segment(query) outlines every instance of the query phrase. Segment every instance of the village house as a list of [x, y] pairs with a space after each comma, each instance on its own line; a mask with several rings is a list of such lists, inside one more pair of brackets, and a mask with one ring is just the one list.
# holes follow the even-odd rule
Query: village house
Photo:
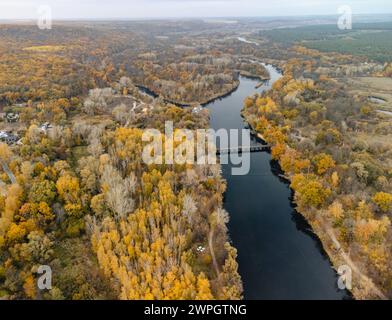
[[48, 122], [43, 123], [40, 127], [40, 130], [45, 133], [50, 129], [52, 128], [52, 125]]
[[20, 139], [19, 136], [10, 132], [2, 131], [0, 131], [0, 141], [4, 142], [10, 145], [18, 143]]
[[19, 114], [15, 113], [6, 113], [5, 116], [5, 120], [9, 123], [13, 123], [18, 122], [20, 117]]

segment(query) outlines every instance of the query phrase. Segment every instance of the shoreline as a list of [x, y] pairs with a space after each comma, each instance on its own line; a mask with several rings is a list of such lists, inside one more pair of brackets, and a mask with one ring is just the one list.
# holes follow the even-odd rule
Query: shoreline
[[[313, 221], [310, 220], [306, 212], [302, 212], [298, 210], [295, 200], [295, 192], [290, 188], [293, 195], [291, 202], [295, 211], [304, 218], [311, 228], [311, 232], [320, 242], [323, 251], [322, 254], [328, 259], [331, 266], [338, 275], [338, 268], [343, 264], [351, 265], [340, 256], [341, 248], [335, 253], [332, 248], [334, 243], [329, 234], [325, 230], [329, 226], [326, 224], [318, 225]], [[230, 95], [237, 90], [240, 84], [240, 80], [238, 80], [233, 88], [227, 92], [222, 94], [222, 93], [216, 95], [200, 105], [203, 107], [217, 100], [221, 100]], [[243, 109], [240, 114], [244, 121], [249, 127], [251, 130], [251, 134], [262, 142], [265, 142], [263, 135], [255, 130], [252, 125], [248, 122], [246, 114]], [[279, 161], [277, 162], [278, 168], [277, 167], [279, 173], [274, 174], [283, 182], [290, 186], [291, 182], [291, 177], [285, 175], [284, 171], [281, 169]], [[165, 102], [174, 104], [179, 107], [190, 107], [193, 105], [164, 99]], [[143, 86], [137, 85], [138, 88], [155, 97], [160, 97], [157, 94], [148, 88]], [[352, 290], [347, 290], [354, 299], [361, 299], [365, 298], [356, 293], [355, 286]], [[244, 75], [240, 75], [245, 78], [258, 79], [258, 77], [249, 77]], [[263, 152], [269, 152], [268, 150]]]
[[[311, 220], [306, 212], [301, 212], [298, 208], [295, 199], [295, 192], [291, 187], [291, 176], [286, 176], [280, 165], [279, 161], [276, 161], [279, 173], [275, 175], [283, 181], [281, 182], [288, 184], [293, 195], [291, 200], [294, 210], [303, 217], [310, 226], [312, 232], [320, 242], [325, 255], [328, 259], [332, 267], [339, 276], [338, 270], [340, 266], [347, 265], [352, 269], [353, 277], [358, 277], [357, 283], [360, 285], [355, 285], [356, 281], [353, 281], [353, 285], [351, 289], [346, 289], [355, 300], [371, 299], [373, 297], [383, 300], [387, 300], [387, 299], [383, 292], [377, 288], [372, 279], [370, 279], [367, 275], [363, 274], [350, 258], [349, 253], [345, 252], [336, 237], [331, 226], [322, 219], [321, 222]], [[248, 121], [245, 113], [241, 112], [245, 122], [251, 130], [252, 134], [258, 139], [265, 143], [266, 142], [262, 134], [256, 131]], [[361, 293], [363, 289], [370, 289], [372, 289], [372, 295], [364, 296]], [[361, 284], [370, 286], [366, 288], [362, 288]]]
[[[322, 258], [329, 269], [333, 269], [334, 278], [331, 280], [333, 285], [337, 286], [338, 275], [333, 261], [330, 256], [330, 252], [326, 249], [326, 244], [318, 233], [319, 232], [314, 225], [312, 225], [306, 215], [298, 211], [294, 199], [294, 191], [289, 187], [290, 193], [289, 204], [291, 208], [291, 212], [286, 213], [290, 216], [292, 215], [301, 220], [305, 225], [305, 229], [301, 229], [300, 231], [306, 233], [313, 241], [317, 242], [318, 253], [322, 256]], [[284, 186], [290, 186], [290, 177], [286, 177], [278, 162], [276, 161], [269, 167], [274, 177], [278, 178], [277, 183], [283, 183]], [[256, 132], [246, 119], [244, 110], [238, 110], [246, 129], [247, 126], [251, 130], [252, 138], [256, 138], [257, 142], [261, 143], [265, 140], [262, 134]], [[344, 299], [350, 300], [354, 298], [352, 292], [347, 290], [341, 291], [343, 294], [339, 293], [337, 289], [337, 296], [344, 295]], [[225, 191], [224, 197], [225, 204], [228, 199]], [[264, 151], [270, 154], [272, 153], [270, 149]], [[263, 231], [263, 227], [261, 225], [258, 230]], [[239, 250], [244, 248], [237, 247], [234, 242], [233, 244]], [[227, 209], [230, 214], [233, 213]], [[241, 264], [240, 260], [238, 264]]]
[[[311, 227], [311, 231], [317, 238], [320, 242], [325, 255], [329, 260], [331, 265], [337, 273], [338, 266], [336, 266], [336, 259], [333, 259], [332, 254], [327, 248], [325, 241], [320, 233], [321, 232], [316, 232], [315, 226], [305, 214], [297, 209], [297, 205], [295, 201], [295, 191], [291, 187], [291, 177], [285, 175], [285, 173], [282, 169], [280, 165], [279, 161], [276, 161], [278, 173], [274, 174], [279, 178], [284, 181], [281, 181], [289, 186], [292, 193], [292, 199], [290, 199], [291, 202], [295, 211], [302, 216]], [[256, 138], [261, 140], [264, 143], [266, 143], [264, 136], [260, 133], [256, 131], [248, 121], [245, 114], [242, 113], [244, 119], [246, 123], [251, 129], [252, 133]], [[354, 298], [357, 299], [351, 289], [346, 291], [349, 291]], [[266, 150], [262, 152], [267, 152]]]
[[272, 79], [271, 78], [270, 76], [264, 76], [264, 77], [260, 75], [256, 75], [246, 71], [241, 71], [240, 69], [240, 75], [243, 77], [250, 78], [248, 79], [258, 80], [262, 82], [268, 81]]
[[162, 98], [165, 103], [173, 104], [179, 107], [191, 107], [194, 105], [200, 105], [203, 107], [217, 100], [223, 99], [224, 98], [228, 96], [237, 90], [240, 84], [240, 80], [237, 80], [232, 86], [232, 88], [226, 92], [220, 93], [217, 94], [205, 100], [192, 102], [189, 102], [177, 101], [165, 98], [161, 95], [155, 92], [149, 88], [143, 85], [136, 85], [136, 87], [155, 98]]
[[[194, 105], [199, 105], [203, 107], [218, 100], [223, 99], [230, 95], [236, 91], [240, 85], [240, 80], [236, 80], [231, 89], [226, 92], [221, 93], [217, 93], [217, 94], [205, 100], [192, 102], [186, 102], [173, 100], [166, 98], [149, 88], [144, 85], [137, 84], [135, 85], [138, 89], [155, 98], [162, 98], [165, 103], [173, 104], [179, 107], [191, 107]], [[271, 76], [265, 77], [254, 75], [240, 70], [240, 76], [246, 78], [254, 80], [258, 80], [260, 81], [255, 88], [257, 89], [264, 85], [265, 82], [271, 80]]]

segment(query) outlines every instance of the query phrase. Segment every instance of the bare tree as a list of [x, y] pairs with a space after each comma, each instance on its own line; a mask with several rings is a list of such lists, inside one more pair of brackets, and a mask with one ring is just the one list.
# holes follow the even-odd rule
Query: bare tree
[[78, 136], [82, 138], [83, 139], [88, 139], [86, 138], [90, 135], [92, 127], [84, 121], [76, 121], [73, 125], [72, 132], [74, 136], [74, 138]]
[[135, 117], [135, 115], [133, 111], [128, 108], [125, 104], [120, 104], [113, 109], [112, 113], [116, 121], [118, 122], [122, 125], [127, 125], [133, 121]]
[[41, 130], [37, 127], [39, 126], [32, 124], [27, 131], [26, 136], [30, 142], [30, 143], [35, 144], [39, 143], [41, 140]]
[[119, 83], [122, 86], [120, 87], [127, 88], [132, 88], [133, 86], [133, 84], [130, 78], [123, 76], [122, 78], [121, 76]]
[[185, 195], [183, 202], [183, 206], [182, 213], [188, 220], [188, 221], [191, 225], [193, 221], [193, 215], [196, 213], [197, 209], [196, 204], [191, 195]]
[[54, 125], [53, 127], [48, 130], [48, 135], [50, 139], [56, 142], [61, 141], [61, 140], [63, 136], [63, 127]]
[[101, 185], [105, 186], [105, 198], [108, 205], [116, 215], [116, 219], [122, 219], [126, 218], [127, 214], [131, 213], [134, 208], [134, 201], [132, 197], [132, 193], [134, 192], [136, 184], [136, 179], [132, 176], [123, 179], [119, 173], [116, 168], [111, 165], [106, 165], [101, 179]]
[[92, 89], [89, 91], [89, 95], [87, 99], [85, 101], [83, 107], [83, 111], [90, 115], [94, 115], [96, 113], [103, 112], [106, 110], [108, 103], [112, 100], [113, 96], [113, 90], [110, 88], [105, 88], [101, 89], [97, 88], [98, 89]]
[[104, 149], [99, 139], [98, 138], [94, 138], [90, 143], [87, 149], [90, 154], [97, 159], [102, 153], [103, 155]]

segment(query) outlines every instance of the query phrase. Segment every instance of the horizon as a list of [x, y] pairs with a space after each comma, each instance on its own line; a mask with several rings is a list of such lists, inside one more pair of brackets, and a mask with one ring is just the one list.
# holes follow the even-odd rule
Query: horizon
[[45, 7], [50, 8], [51, 14], [54, 20], [140, 20], [173, 19], [248, 18], [257, 18], [323, 16], [335, 16], [339, 14], [338, 9], [342, 6], [350, 6], [354, 15], [383, 15], [392, 14], [392, 2], [385, 0], [375, 0], [371, 5], [361, 0], [349, 0], [345, 1], [337, 0], [298, 0], [295, 4], [288, 0], [280, 0], [272, 3], [264, 0], [186, 0], [150, 0], [138, 1], [114, 0], [110, 3], [104, 3], [98, 0], [82, 0], [78, 1], [72, 0], [48, 0], [43, 3], [38, 0], [20, 0], [6, 1], [0, 0], [0, 20], [33, 20], [38, 16], [40, 8]]
[[[90, 21], [98, 21], [102, 22], [109, 21], [170, 21], [182, 20], [186, 21], [207, 20], [215, 20], [220, 19], [224, 22], [225, 20], [230, 21], [234, 19], [242, 20], [249, 19], [297, 19], [306, 18], [310, 19], [319, 18], [335, 18], [339, 16], [339, 14], [308, 14], [304, 15], [294, 14], [292, 15], [282, 15], [260, 16], [215, 16], [217, 17], [209, 16], [200, 16], [188, 17], [184, 16], [168, 17], [163, 16], [161, 17], [103, 17], [92, 17], [88, 18], [84, 17], [64, 18], [52, 18], [53, 22], [61, 22], [65, 21], [67, 22]], [[353, 17], [375, 17], [392, 19], [392, 13], [363, 13], [353, 14]], [[0, 21], [15, 22], [33, 22], [37, 19], [33, 17], [29, 18], [0, 18]]]

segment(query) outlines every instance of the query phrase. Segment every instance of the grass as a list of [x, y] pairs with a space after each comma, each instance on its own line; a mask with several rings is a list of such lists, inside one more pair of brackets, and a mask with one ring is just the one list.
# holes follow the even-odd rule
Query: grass
[[56, 259], [52, 261], [54, 278], [54, 285], [60, 288], [67, 299], [90, 299], [94, 298], [99, 299], [115, 299], [118, 294], [111, 286], [109, 280], [103, 276], [100, 270], [96, 256], [91, 247], [90, 239], [87, 237], [68, 238], [58, 241], [54, 249], [54, 257], [61, 257], [61, 259]]
[[371, 96], [380, 98], [385, 100], [385, 103], [375, 105], [379, 109], [390, 111], [392, 111], [392, 93], [390, 88], [392, 88], [392, 78], [380, 77], [352, 77], [344, 80], [348, 90], [354, 94], [357, 94], [364, 97], [368, 97]]
[[44, 46], [35, 46], [27, 47], [23, 48], [24, 51], [41, 52], [56, 52], [64, 50], [66, 48], [65, 46], [55, 45], [46, 45]]

